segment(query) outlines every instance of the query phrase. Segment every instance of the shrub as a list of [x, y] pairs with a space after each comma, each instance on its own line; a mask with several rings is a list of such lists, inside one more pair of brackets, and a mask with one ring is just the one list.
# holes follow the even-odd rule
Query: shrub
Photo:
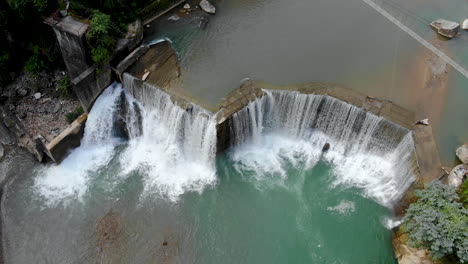
[[90, 26], [89, 30], [86, 34], [86, 37], [88, 44], [91, 48], [91, 53], [93, 61], [96, 65], [101, 65], [108, 60], [112, 53], [115, 45], [116, 39], [114, 36], [113, 26], [110, 16], [99, 11], [94, 11], [90, 22]]
[[431, 251], [433, 258], [437, 259], [446, 256], [454, 255], [458, 257], [462, 263], [468, 262], [468, 210], [463, 207], [461, 203], [457, 202], [459, 198], [453, 187], [438, 182], [434, 182], [426, 189], [416, 191], [416, 195], [419, 199], [409, 207], [404, 218], [403, 230], [409, 233], [409, 245], [416, 247], [422, 247]]
[[65, 77], [59, 80], [58, 83], [57, 90], [60, 94], [60, 95], [64, 97], [68, 97], [72, 94], [71, 91], [71, 82], [69, 77], [67, 76], [65, 76]]
[[464, 204], [465, 208], [467, 208], [468, 206], [468, 179], [466, 179], [462, 185], [461, 185], [459, 190], [460, 202]]
[[36, 54], [34, 54], [25, 62], [25, 66], [24, 67], [26, 71], [34, 75], [38, 73], [46, 68], [44, 63], [40, 56]]
[[80, 116], [84, 113], [84, 111], [82, 107], [78, 107], [73, 111], [66, 114], [65, 115], [65, 116], [67, 123], [71, 124], [74, 121]]

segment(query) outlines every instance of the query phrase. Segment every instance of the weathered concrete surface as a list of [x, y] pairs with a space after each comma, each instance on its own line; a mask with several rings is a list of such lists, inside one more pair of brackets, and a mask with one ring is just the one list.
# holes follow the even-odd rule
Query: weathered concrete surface
[[171, 43], [167, 41], [164, 41], [153, 45], [147, 49], [145, 53], [139, 57], [138, 61], [129, 67], [128, 66], [127, 72], [136, 77], [141, 79], [146, 72], [149, 72], [146, 82], [152, 85], [166, 89], [173, 89], [171, 83], [178, 80], [180, 73], [180, 67], [176, 53], [172, 47]]
[[117, 74], [122, 81], [122, 74], [143, 55], [148, 51], [149, 47], [150, 46], [142, 45], [134, 50], [117, 65], [114, 69]]
[[90, 61], [87, 55], [85, 45], [84, 37], [89, 27], [89, 25], [76, 20], [72, 16], [67, 16], [56, 21], [52, 17], [45, 19], [44, 23], [52, 26], [57, 38], [65, 65], [70, 76], [70, 78], [74, 78], [78, 76], [90, 66]]
[[85, 122], [87, 118], [87, 114], [85, 113], [78, 118], [72, 123], [64, 130], [52, 141], [46, 146], [47, 154], [54, 162], [59, 163], [66, 157], [71, 150], [79, 146], [82, 137], [84, 132]]
[[419, 124], [415, 125], [414, 134], [415, 143], [417, 159], [420, 172], [420, 176], [422, 181], [426, 185], [433, 181], [441, 178], [445, 173], [442, 168], [442, 166], [434, 137], [432, 131], [431, 125], [425, 125]]
[[[134, 85], [142, 87], [144, 83], [148, 84], [156, 89], [161, 89], [171, 95], [171, 100], [182, 108], [184, 109], [188, 109], [192, 103], [200, 106], [208, 110], [213, 112], [217, 110], [215, 107], [204, 102], [200, 98], [196, 98], [192, 96], [186, 91], [182, 89], [180, 76], [181, 72], [177, 54], [169, 41], [163, 41], [149, 47], [144, 54], [138, 57], [140, 58], [127, 68], [125, 72], [139, 79], [134, 81]], [[146, 80], [143, 82], [142, 77], [147, 74]], [[142, 98], [136, 98], [140, 100]]]
[[103, 90], [111, 84], [111, 67], [108, 64], [101, 66], [98, 71], [94, 66], [90, 67], [80, 74], [79, 76], [72, 80], [73, 89], [79, 100], [83, 108], [87, 112], [89, 112], [97, 97], [101, 94]]

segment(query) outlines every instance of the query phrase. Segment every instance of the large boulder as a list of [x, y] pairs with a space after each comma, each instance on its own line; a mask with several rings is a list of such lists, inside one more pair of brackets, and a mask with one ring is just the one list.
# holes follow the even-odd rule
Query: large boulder
[[462, 161], [462, 163], [468, 164], [468, 144], [465, 144], [456, 149], [456, 153], [457, 157]]
[[216, 12], [216, 8], [207, 0], [202, 0], [199, 5], [200, 5], [201, 9], [208, 13], [213, 14], [217, 13]]
[[467, 30], [468, 30], [468, 19], [465, 19], [462, 24], [462, 29]]
[[453, 168], [448, 177], [448, 181], [447, 179], [449, 185], [454, 187], [457, 188], [463, 183], [464, 177], [468, 175], [468, 164], [462, 164]]
[[452, 38], [456, 36], [458, 33], [460, 29], [460, 24], [456, 23], [457, 22], [450, 21], [443, 19], [438, 19], [429, 24], [435, 29], [436, 29], [439, 34], [444, 36], [448, 38]]

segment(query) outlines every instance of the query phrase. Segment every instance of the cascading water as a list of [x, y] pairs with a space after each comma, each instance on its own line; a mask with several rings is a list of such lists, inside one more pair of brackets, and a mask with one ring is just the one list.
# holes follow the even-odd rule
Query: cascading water
[[[362, 188], [366, 195], [387, 206], [398, 200], [414, 180], [414, 146], [411, 132], [388, 121], [354, 106], [333, 98], [321, 95], [308, 95], [287, 91], [266, 91], [266, 95], [260, 99], [253, 102], [232, 117], [230, 121], [231, 133], [234, 137], [233, 142], [237, 147], [230, 154], [238, 170], [253, 170], [257, 178], [262, 179], [269, 175], [279, 175], [286, 178], [286, 161], [295, 164], [302, 163], [310, 169], [321, 159], [333, 165], [335, 177], [334, 184], [346, 185]], [[330, 150], [324, 153], [322, 149], [326, 143], [330, 144]]]
[[[82, 197], [89, 186], [90, 176], [95, 174], [113, 159], [117, 159], [117, 166], [121, 168], [113, 180], [116, 181], [124, 179], [136, 171], [142, 174], [144, 181], [144, 194], [155, 194], [175, 200], [186, 191], [200, 191], [206, 186], [214, 183], [216, 179], [214, 160], [216, 140], [214, 119], [200, 108], [193, 106], [189, 112], [175, 105], [167, 94], [153, 87], [147, 87], [145, 91], [154, 90], [148, 100], [154, 100], [154, 104], [140, 104], [119, 84], [115, 83], [104, 91], [95, 103], [86, 123], [85, 132], [80, 147], [76, 149], [59, 165], [54, 165], [41, 169], [35, 183], [36, 189], [47, 201], [53, 203], [58, 202], [69, 196], [75, 196]], [[123, 145], [123, 151], [117, 151], [115, 147]], [[128, 141], [122, 140], [122, 136], [127, 137]], [[127, 88], [132, 91], [132, 85]]]

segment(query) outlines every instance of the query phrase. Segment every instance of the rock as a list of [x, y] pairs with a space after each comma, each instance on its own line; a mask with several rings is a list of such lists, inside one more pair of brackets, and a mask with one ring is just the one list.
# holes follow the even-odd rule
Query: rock
[[26, 89], [20, 88], [16, 90], [17, 94], [24, 97], [25, 96], [29, 93], [28, 92]]
[[430, 125], [429, 124], [428, 118], [424, 119], [423, 119], [415, 123], [418, 124], [422, 124], [428, 126], [426, 125]]
[[461, 27], [463, 28], [461, 29], [468, 30], [468, 19], [465, 19], [463, 22]]
[[23, 119], [27, 117], [27, 116], [26, 112], [22, 111], [18, 113], [17, 116], [19, 119]]
[[9, 104], [9, 107], [8, 107], [11, 112], [15, 111], [16, 107], [12, 104]]
[[460, 24], [456, 23], [457, 22], [450, 21], [443, 19], [438, 19], [434, 21], [430, 24], [430, 25], [437, 30], [438, 34], [442, 35], [448, 38], [452, 38], [456, 36], [458, 33], [460, 28]]
[[452, 186], [456, 188], [457, 188], [463, 183], [464, 177], [468, 175], [468, 164], [462, 164], [453, 168], [448, 177], [448, 185]]
[[67, 10], [60, 10], [60, 15], [63, 17], [67, 16], [68, 13]]
[[207, 0], [202, 0], [199, 5], [200, 5], [201, 9], [206, 12], [211, 14], [215, 14], [216, 12], [216, 8]]
[[191, 8], [190, 4], [186, 3], [183, 7], [185, 9], [190, 9]]
[[59, 103], [57, 103], [52, 110], [53, 113], [57, 113], [60, 109], [61, 108], [61, 104]]
[[42, 93], [37, 92], [39, 93], [35, 93], [34, 96], [35, 99], [38, 100], [40, 99], [42, 95], [40, 94]]
[[171, 16], [168, 18], [168, 20], [177, 21], [181, 18], [177, 15], [175, 14]]
[[199, 27], [203, 30], [205, 30], [209, 22], [209, 19], [205, 17], [202, 17], [200, 20], [200, 22]]
[[402, 234], [398, 231], [394, 236], [392, 240], [392, 244], [394, 249], [394, 253], [397, 260], [399, 264], [434, 264], [431, 257], [430, 258], [430, 254], [427, 250], [421, 249], [413, 248], [407, 245], [407, 241], [406, 234]]
[[330, 148], [330, 144], [329, 143], [325, 143], [322, 149], [322, 152], [325, 152], [329, 150]]
[[462, 161], [462, 163], [468, 164], [468, 144], [465, 144], [456, 149], [456, 153], [457, 157]]
[[141, 20], [138, 19], [132, 23], [129, 24], [127, 28], [127, 32], [125, 38], [127, 39], [131, 39], [140, 36], [142, 33], [143, 35], [143, 26]]

